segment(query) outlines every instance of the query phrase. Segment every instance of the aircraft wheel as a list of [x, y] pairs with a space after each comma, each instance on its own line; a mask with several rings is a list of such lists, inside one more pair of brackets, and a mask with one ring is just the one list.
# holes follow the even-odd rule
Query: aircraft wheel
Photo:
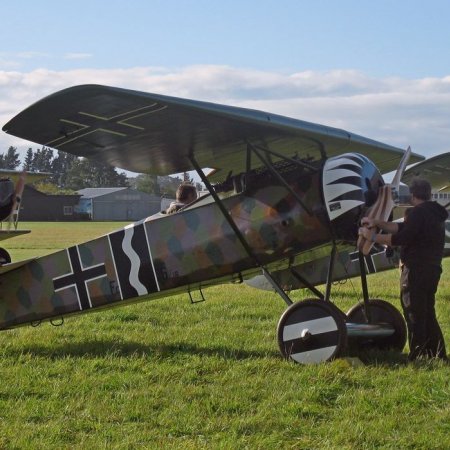
[[1, 248], [0, 249], [0, 266], [11, 262], [11, 258], [10, 255], [5, 249]]
[[[403, 317], [399, 310], [386, 301], [379, 299], [369, 299], [369, 306], [372, 323], [389, 323], [395, 330], [393, 335], [385, 337], [373, 338], [369, 338], [359, 337], [352, 340], [351, 345], [360, 349], [367, 349], [374, 348], [382, 350], [397, 350], [402, 351], [406, 343], [407, 337], [407, 328]], [[364, 304], [360, 303], [352, 307], [347, 313], [347, 321], [355, 323], [366, 323], [366, 319], [364, 311]]]
[[333, 360], [346, 349], [347, 339], [347, 330], [343, 313], [331, 303], [315, 299], [307, 299], [290, 305], [282, 315], [278, 324], [277, 332], [280, 351], [285, 358], [303, 364], [313, 364]]

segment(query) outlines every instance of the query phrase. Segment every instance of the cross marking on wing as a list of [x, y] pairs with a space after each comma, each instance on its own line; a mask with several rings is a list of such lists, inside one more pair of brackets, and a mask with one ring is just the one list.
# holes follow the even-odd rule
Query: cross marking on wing
[[112, 116], [107, 117], [83, 111], [77, 113], [79, 117], [75, 119], [60, 118], [61, 127], [60, 132], [61, 136], [46, 143], [43, 145], [55, 148], [59, 148], [69, 143], [87, 136], [94, 133], [101, 132], [118, 136], [125, 137], [131, 134], [144, 130], [145, 129], [130, 122], [138, 118], [161, 111], [167, 108], [167, 105], [163, 105], [155, 103], [146, 106], [128, 111]]

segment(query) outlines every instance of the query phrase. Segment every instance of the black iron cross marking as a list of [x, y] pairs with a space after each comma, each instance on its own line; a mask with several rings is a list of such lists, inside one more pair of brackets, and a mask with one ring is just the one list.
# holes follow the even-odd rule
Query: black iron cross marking
[[114, 116], [102, 116], [81, 111], [77, 113], [76, 117], [60, 119], [62, 127], [60, 133], [63, 135], [44, 144], [56, 148], [61, 147], [73, 141], [84, 138], [93, 133], [99, 132], [122, 137], [126, 137], [145, 130], [143, 128], [129, 122], [146, 115], [152, 114], [167, 108], [167, 106], [156, 103], [152, 104], [118, 114]]
[[[372, 253], [372, 249], [370, 254], [369, 252], [369, 255], [365, 255], [364, 258], [366, 268], [366, 272], [369, 274], [375, 273], [377, 272], [377, 268], [374, 262], [374, 261], [373, 257], [381, 253], [384, 253], [384, 250]], [[350, 253], [349, 254], [350, 260], [353, 262], [357, 262], [359, 258], [358, 255], [358, 251]]]
[[71, 287], [75, 287], [79, 303], [80, 310], [88, 309], [92, 307], [87, 286], [87, 282], [106, 275], [106, 269], [104, 264], [99, 265], [83, 269], [77, 247], [73, 246], [67, 250], [72, 271], [71, 273], [53, 279], [53, 281], [55, 292]]

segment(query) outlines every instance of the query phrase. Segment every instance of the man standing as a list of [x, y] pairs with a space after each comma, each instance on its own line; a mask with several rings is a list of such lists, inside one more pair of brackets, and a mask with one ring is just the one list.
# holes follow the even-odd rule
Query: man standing
[[[402, 223], [386, 222], [375, 219], [363, 218], [362, 223], [363, 227], [359, 233], [366, 239], [379, 244], [391, 246], [401, 246], [401, 302], [408, 329], [408, 337], [410, 350], [409, 359], [414, 360], [420, 357], [434, 357], [447, 359], [444, 339], [436, 317], [435, 308], [435, 295], [442, 271], [441, 263], [445, 241], [445, 224], [448, 214], [444, 207], [435, 202], [430, 201], [431, 197], [431, 186], [426, 180], [416, 179], [411, 182], [410, 191], [411, 197], [410, 202], [413, 207], [409, 212], [406, 220]], [[373, 227], [378, 228], [388, 234], [377, 234]]]

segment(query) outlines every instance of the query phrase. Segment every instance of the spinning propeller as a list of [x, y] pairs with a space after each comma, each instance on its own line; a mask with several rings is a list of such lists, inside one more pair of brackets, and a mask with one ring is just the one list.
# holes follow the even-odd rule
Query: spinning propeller
[[[399, 201], [399, 185], [409, 159], [411, 152], [411, 148], [408, 147], [401, 160], [391, 183], [383, 186], [379, 188], [377, 200], [367, 213], [367, 217], [371, 219], [377, 219], [383, 221], [387, 221], [393, 209]], [[368, 255], [374, 243], [363, 238], [365, 237], [359, 236], [357, 244], [358, 248], [364, 255]]]

